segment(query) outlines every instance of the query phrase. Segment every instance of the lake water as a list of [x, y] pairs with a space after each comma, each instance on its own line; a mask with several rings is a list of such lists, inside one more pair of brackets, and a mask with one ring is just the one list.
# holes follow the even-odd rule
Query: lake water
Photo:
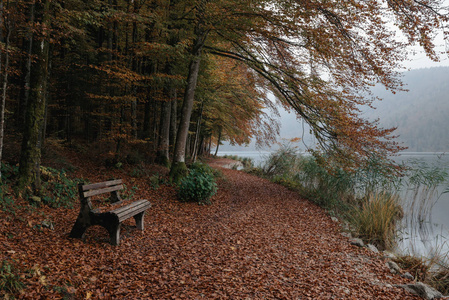
[[[435, 252], [444, 253], [449, 253], [449, 193], [443, 193], [448, 187], [448, 181], [437, 187], [430, 200], [427, 200], [425, 206], [416, 202], [413, 208], [411, 208], [414, 199], [419, 198], [425, 194], [425, 190], [418, 193], [417, 197], [414, 197], [414, 191], [410, 190], [402, 190], [401, 195], [406, 216], [404, 223], [400, 231], [400, 236], [398, 246], [400, 252], [429, 257]], [[435, 166], [449, 171], [449, 154], [439, 153], [404, 153], [394, 159], [398, 162], [417, 161], [425, 164], [430, 168]], [[244, 158], [244, 157], [251, 158], [256, 166], [261, 165], [269, 156], [271, 152], [267, 151], [219, 151], [218, 156], [233, 155]], [[424, 216], [419, 216], [417, 212], [421, 207], [428, 211], [428, 214]]]

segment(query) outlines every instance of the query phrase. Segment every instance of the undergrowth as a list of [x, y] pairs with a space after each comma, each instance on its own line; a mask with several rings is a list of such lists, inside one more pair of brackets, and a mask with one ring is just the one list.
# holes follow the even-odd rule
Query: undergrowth
[[[69, 176], [65, 170], [59, 170], [49, 167], [40, 166], [41, 182], [41, 187], [39, 195], [34, 195], [30, 192], [24, 194], [26, 199], [33, 205], [46, 205], [55, 208], [60, 207], [73, 208], [74, 203], [78, 192], [77, 186], [81, 179], [74, 179]], [[15, 183], [15, 180], [18, 176], [18, 167], [6, 163], [2, 163], [2, 180], [0, 183], [0, 208], [4, 211], [14, 213], [16, 209], [14, 202], [14, 197], [11, 188]]]
[[68, 176], [65, 170], [58, 170], [48, 167], [41, 167], [41, 176], [42, 180], [41, 199], [42, 203], [51, 207], [55, 208], [60, 207], [73, 208], [74, 202], [78, 195], [78, 191], [77, 187], [80, 180], [78, 179], [73, 179]]
[[416, 280], [427, 284], [433, 287], [439, 291], [444, 295], [449, 295], [449, 265], [445, 262], [447, 259], [446, 255], [437, 254], [432, 257], [428, 258], [420, 256], [404, 255], [397, 257], [394, 261], [406, 272], [410, 273]]
[[22, 281], [19, 274], [18, 270], [15, 265], [6, 260], [3, 260], [0, 267], [0, 296], [2, 296], [6, 299], [14, 299], [14, 295], [20, 292], [25, 286]]

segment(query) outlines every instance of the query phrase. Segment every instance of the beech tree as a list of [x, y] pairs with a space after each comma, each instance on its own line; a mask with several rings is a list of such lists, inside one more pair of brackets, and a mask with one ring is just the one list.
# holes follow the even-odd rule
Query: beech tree
[[[313, 153], [320, 159], [324, 158], [349, 169], [362, 165], [373, 155], [384, 158], [403, 149], [394, 140], [393, 129], [379, 128], [378, 123], [365, 121], [359, 114], [359, 106], [368, 105], [373, 101], [365, 96], [370, 86], [379, 83], [394, 91], [400, 89], [399, 71], [402, 63], [407, 57], [407, 46], [418, 43], [431, 59], [437, 59], [432, 38], [435, 32], [441, 29], [447, 19], [447, 14], [440, 1], [360, 1], [352, 0], [323, 2], [295, 0], [269, 1], [239, 1], [225, 0], [204, 6], [202, 1], [196, 2], [203, 12], [203, 31], [209, 34], [201, 36], [206, 52], [234, 59], [248, 66], [260, 77], [284, 105], [293, 109], [310, 127], [318, 142], [319, 151]], [[182, 161], [181, 156], [174, 156], [174, 166]], [[228, 43], [215, 43], [218, 39]], [[180, 139], [186, 138], [179, 134]]]
[[[9, 1], [5, 2], [2, 0], [0, 2], [0, 31], [4, 26], [6, 33], [5, 37], [0, 33], [0, 42], [2, 47], [0, 49], [0, 79], [1, 77], [0, 86], [0, 164], [1, 166], [2, 159], [4, 136], [6, 101], [6, 94], [8, 82], [9, 62], [9, 48], [11, 32], [12, 31], [10, 18], [6, 15], [4, 15], [4, 12], [9, 10]], [[0, 169], [0, 183], [2, 179], [2, 174]]]
[[204, 123], [205, 131], [211, 132], [213, 137], [213, 143], [218, 147], [221, 141], [227, 140], [232, 144], [236, 144], [240, 145], [248, 143], [254, 137], [259, 145], [269, 144], [275, 141], [275, 137], [278, 132], [278, 124], [267, 114], [270, 111], [276, 114], [278, 112], [271, 101], [267, 96], [267, 89], [263, 89], [263, 84], [247, 66], [229, 58], [208, 55], [208, 71], [205, 75], [200, 77], [200, 82], [198, 87], [204, 99]]
[[35, 3], [35, 13], [36, 31], [39, 35], [35, 34], [33, 41], [32, 52], [36, 58], [31, 68], [30, 93], [27, 105], [25, 117], [25, 124], [22, 143], [19, 170], [18, 186], [20, 191], [29, 186], [39, 194], [40, 186], [40, 171], [41, 149], [43, 137], [44, 116], [46, 103], [49, 55], [49, 23], [50, 17], [49, 12], [50, 0]]

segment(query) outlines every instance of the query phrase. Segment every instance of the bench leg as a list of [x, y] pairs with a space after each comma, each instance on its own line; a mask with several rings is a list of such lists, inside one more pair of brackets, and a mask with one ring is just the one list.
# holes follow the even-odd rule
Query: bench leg
[[114, 224], [108, 225], [106, 229], [108, 230], [110, 238], [110, 243], [113, 245], [119, 245], [120, 243], [120, 231], [121, 225], [119, 222], [118, 224]]
[[69, 237], [73, 238], [77, 238], [82, 239], [84, 236], [85, 232], [90, 225], [82, 216], [79, 216], [76, 221], [69, 235]]
[[145, 211], [143, 212], [138, 214], [134, 216], [135, 221], [136, 223], [137, 229], [142, 230], [143, 232], [144, 228], [144, 217]]

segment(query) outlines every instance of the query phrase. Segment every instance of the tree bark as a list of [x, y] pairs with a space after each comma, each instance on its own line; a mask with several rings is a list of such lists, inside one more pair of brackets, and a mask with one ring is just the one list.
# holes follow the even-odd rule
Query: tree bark
[[[22, 142], [19, 169], [18, 190], [21, 191], [30, 186], [34, 193], [38, 194], [41, 186], [40, 177], [41, 142], [46, 102], [46, 94], [48, 74], [49, 42], [46, 39], [47, 32], [42, 32], [42, 37], [39, 41], [35, 36], [33, 44], [32, 51], [37, 60], [31, 65], [30, 96], [27, 106], [25, 118], [25, 125]], [[40, 3], [36, 3], [36, 21], [46, 24], [45, 28], [49, 28], [49, 0]]]
[[171, 106], [171, 102], [167, 101], [162, 102], [161, 111], [160, 128], [159, 135], [159, 139], [157, 152], [156, 163], [168, 167], [169, 165], [169, 140], [170, 126]]
[[[2, 56], [0, 51], [0, 72], [3, 76], [2, 77], [3, 81], [2, 82], [1, 105], [0, 110], [0, 165], [2, 161], [3, 145], [5, 125], [6, 94], [7, 86], [8, 82], [9, 60], [9, 44], [11, 32], [10, 23], [8, 18], [5, 18], [5, 22], [4, 26], [6, 30], [6, 37], [1, 36], [0, 40], [5, 46], [5, 62], [2, 67]], [[3, 0], [0, 0], [0, 29], [2, 26], [1, 21], [4, 20], [3, 12], [4, 6]], [[2, 181], [2, 177], [1, 168], [0, 169], [0, 182]], [[7, 1], [6, 8], [7, 9], [9, 5], [9, 1]]]
[[[26, 36], [24, 37], [23, 50], [26, 55], [25, 62], [22, 69], [22, 83], [23, 85], [21, 90], [17, 108], [15, 121], [17, 126], [23, 129], [25, 121], [26, 108], [28, 104], [28, 100], [30, 95], [30, 80], [31, 74], [32, 54], [33, 36], [31, 27], [28, 26]], [[34, 2], [29, 5], [29, 23], [32, 24], [34, 23], [35, 15], [35, 4]]]
[[219, 133], [217, 141], [217, 145], [216, 150], [214, 156], [217, 156], [218, 151], [221, 140], [222, 130], [221, 126], [219, 129]]
[[201, 104], [201, 109], [200, 114], [197, 121], [197, 125], [194, 142], [193, 149], [192, 158], [192, 162], [196, 162], [197, 157], [199, 149], [198, 151], [198, 149], [199, 145], [198, 145], [201, 126], [203, 110], [203, 104]]
[[169, 144], [170, 142], [169, 150], [170, 148], [170, 154], [172, 155], [174, 151], [174, 146], [176, 141], [177, 125], [177, 93], [176, 88], [172, 87], [171, 86], [170, 92], [172, 100], [171, 103], [171, 107], [170, 128], [170, 135], [169, 140], [170, 138]]

